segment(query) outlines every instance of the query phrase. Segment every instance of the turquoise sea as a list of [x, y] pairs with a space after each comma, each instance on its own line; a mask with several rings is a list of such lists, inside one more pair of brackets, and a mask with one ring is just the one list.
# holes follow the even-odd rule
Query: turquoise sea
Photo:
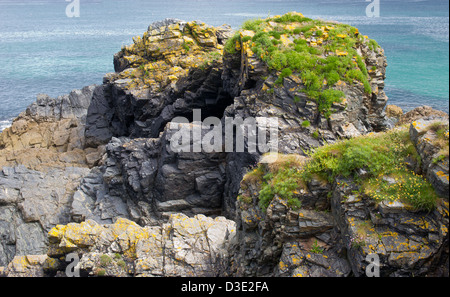
[[104, 74], [113, 71], [112, 57], [123, 45], [132, 43], [132, 36], [142, 35], [150, 23], [169, 17], [187, 20], [200, 20], [212, 25], [228, 24], [237, 29], [245, 19], [263, 17], [297, 11], [309, 17], [340, 21], [358, 27], [360, 32], [376, 40], [385, 50], [389, 64], [386, 82], [386, 92], [389, 98], [389, 104], [399, 105], [406, 111], [421, 105], [428, 105], [440, 110], [449, 112], [449, 0], [379, 0], [380, 16], [371, 18], [366, 15], [366, 8], [373, 0], [252, 0], [248, 1], [188, 0], [149, 1], [141, 0], [80, 0], [80, 18], [67, 18], [66, 6], [71, 3], [64, 0], [25, 0], [0, 0], [0, 131], [16, 116], [35, 100], [37, 93], [45, 93], [55, 97], [90, 84], [101, 84]]

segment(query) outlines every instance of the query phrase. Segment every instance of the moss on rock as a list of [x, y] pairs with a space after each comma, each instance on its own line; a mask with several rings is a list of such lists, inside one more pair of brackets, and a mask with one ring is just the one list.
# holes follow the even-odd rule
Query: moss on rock
[[332, 112], [332, 105], [344, 101], [345, 93], [338, 87], [344, 83], [351, 85], [360, 84], [366, 94], [372, 94], [372, 89], [368, 69], [369, 63], [361, 52], [369, 50], [379, 52], [383, 52], [377, 43], [360, 34], [358, 29], [348, 25], [307, 18], [300, 13], [292, 12], [285, 14], [286, 15], [246, 21], [238, 32], [226, 42], [225, 52], [232, 54], [242, 50], [249, 56], [253, 56], [267, 64], [269, 69], [278, 73], [277, 84], [282, 84], [284, 79], [293, 75], [300, 77], [304, 88], [301, 90], [318, 103], [319, 111], [328, 118]]

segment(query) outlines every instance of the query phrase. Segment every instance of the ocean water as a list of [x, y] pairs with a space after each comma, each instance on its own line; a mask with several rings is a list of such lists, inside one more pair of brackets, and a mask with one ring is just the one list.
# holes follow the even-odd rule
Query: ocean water
[[422, 105], [429, 105], [436, 109], [449, 112], [449, 0], [379, 0], [380, 17], [371, 18], [366, 15], [366, 8], [370, 3], [364, 0], [252, 0], [248, 1], [186, 0], [151, 1], [139, 0], [80, 0], [80, 18], [68, 18], [65, 12], [69, 3], [64, 0], [0, 0], [0, 131], [10, 124], [11, 120], [34, 101], [38, 93], [45, 93], [55, 97], [90, 84], [101, 84], [104, 74], [113, 71], [113, 54], [120, 50], [121, 46], [132, 43], [132, 36], [142, 35], [150, 23], [169, 17], [187, 20], [200, 20], [212, 25], [228, 24], [237, 29], [245, 19], [271, 16], [292, 11], [302, 12], [305, 16], [339, 21], [358, 27], [360, 32], [376, 40], [385, 50], [389, 64], [387, 72], [386, 89], [390, 104], [397, 104], [406, 111]]

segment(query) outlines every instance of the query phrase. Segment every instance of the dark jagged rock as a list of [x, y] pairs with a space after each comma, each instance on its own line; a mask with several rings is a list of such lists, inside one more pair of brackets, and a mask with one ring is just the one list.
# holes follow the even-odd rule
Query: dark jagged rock
[[[94, 219], [98, 217], [112, 219], [116, 217], [127, 217], [140, 222], [151, 223], [160, 218], [168, 218], [171, 213], [181, 212], [192, 215], [199, 214], [217, 215], [221, 213], [222, 197], [225, 181], [225, 153], [174, 153], [169, 148], [169, 140], [174, 132], [167, 130], [158, 138], [139, 138], [131, 140], [124, 138], [114, 138], [107, 146], [107, 157], [102, 167], [91, 173], [94, 178], [84, 179], [80, 187], [80, 191], [75, 194], [72, 215], [81, 219]], [[113, 206], [122, 205], [121, 209], [127, 209], [126, 213], [117, 211], [109, 215], [105, 214], [111, 207], [101, 207], [106, 204]]]

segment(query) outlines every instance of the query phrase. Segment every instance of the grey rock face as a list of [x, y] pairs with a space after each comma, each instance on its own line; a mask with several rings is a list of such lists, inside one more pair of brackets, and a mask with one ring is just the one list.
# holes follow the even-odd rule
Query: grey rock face
[[173, 133], [167, 129], [158, 139], [138, 139], [114, 138], [107, 146], [107, 157], [102, 168], [94, 169], [88, 177], [83, 180], [80, 188], [75, 195], [72, 213], [74, 217], [97, 220], [98, 218], [111, 220], [116, 217], [125, 217], [141, 222], [151, 222], [156, 219], [163, 218], [168, 218], [170, 214], [181, 211], [189, 215], [202, 214], [217, 215], [221, 213], [221, 203], [225, 180], [225, 153], [176, 153], [171, 150], [169, 142]]
[[85, 168], [79, 168], [51, 169], [47, 172], [40, 172], [27, 169], [22, 166], [12, 168], [4, 167], [0, 174], [0, 236], [2, 240], [0, 246], [0, 266], [5, 266], [16, 256], [42, 254], [46, 252], [47, 247], [46, 234], [54, 225], [70, 223], [69, 213], [73, 195], [82, 177], [87, 174], [89, 170]]
[[443, 132], [448, 134], [448, 118], [432, 117], [434, 118], [426, 118], [415, 121], [410, 125], [410, 135], [413, 142], [421, 159], [421, 168], [424, 174], [432, 184], [439, 196], [449, 198], [449, 158], [441, 152], [443, 140], [448, 142], [448, 136], [440, 141], [436, 131], [431, 128], [434, 125], [442, 126]]
[[44, 94], [39, 94], [35, 103], [31, 104], [26, 110], [26, 114], [36, 121], [55, 121], [63, 119], [69, 119], [74, 118], [80, 120], [81, 124], [85, 124], [86, 116], [89, 105], [90, 107], [91, 99], [96, 85], [88, 86], [80, 90], [73, 90], [70, 94], [61, 96], [55, 99], [52, 98]]

